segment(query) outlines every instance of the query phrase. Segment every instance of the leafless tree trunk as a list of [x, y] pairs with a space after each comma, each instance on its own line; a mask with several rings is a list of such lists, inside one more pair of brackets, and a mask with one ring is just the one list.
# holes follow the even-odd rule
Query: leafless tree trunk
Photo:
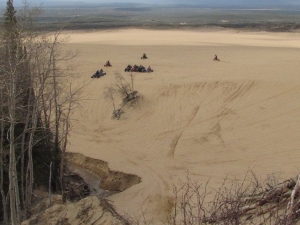
[[52, 187], [51, 189], [52, 184], [51, 186], [52, 181], [51, 183], [52, 179], [52, 162], [50, 163], [49, 172], [49, 189], [48, 193], [49, 191], [48, 197], [49, 195], [49, 205], [52, 206], [52, 201], [51, 196], [52, 198], [52, 191], [51, 193]]
[[4, 146], [3, 142], [4, 138], [4, 123], [5, 125], [4, 116], [5, 118], [4, 111], [4, 106], [3, 91], [1, 88], [1, 94], [0, 98], [1, 104], [0, 103], [1, 108], [1, 112], [0, 121], [1, 125], [0, 136], [0, 190], [2, 203], [3, 213], [3, 220], [4, 224], [8, 224], [7, 205], [6, 196], [4, 190], [4, 173], [3, 169], [4, 159]]
[[[32, 115], [31, 108], [31, 104], [30, 104], [33, 100], [33, 91], [31, 88], [28, 101], [28, 105], [26, 107], [26, 114], [25, 123], [22, 135], [21, 146], [21, 169], [20, 173], [21, 185], [21, 198], [22, 208], [23, 208], [25, 212], [24, 213], [27, 217], [28, 213], [28, 206], [27, 201], [28, 203], [27, 197], [28, 199], [27, 186], [27, 178], [24, 182], [25, 175], [28, 176], [27, 172], [25, 173], [25, 154], [27, 145], [26, 138], [27, 140], [28, 131], [31, 125], [30, 120]], [[31, 152], [28, 152], [28, 158], [30, 153], [31, 155]], [[28, 164], [27, 162], [27, 166], [28, 168]]]
[[22, 205], [24, 208], [25, 202], [25, 195], [24, 184], [24, 180], [25, 172], [24, 174], [25, 162], [25, 151], [26, 136], [27, 132], [25, 131], [28, 129], [29, 123], [28, 125], [29, 119], [29, 113], [27, 113], [27, 116], [24, 129], [21, 140], [21, 169], [20, 173], [21, 185], [21, 199]]
[[33, 186], [34, 179], [33, 174], [33, 163], [32, 152], [34, 144], [34, 136], [36, 131], [37, 125], [38, 116], [38, 112], [36, 102], [33, 107], [32, 118], [31, 128], [28, 146], [28, 159], [26, 175], [26, 189], [25, 208], [26, 210], [30, 209], [32, 200]]
[[16, 225], [20, 223], [20, 205], [18, 201], [19, 192], [17, 178], [16, 160], [15, 149], [15, 136], [16, 114], [16, 83], [17, 77], [15, 70], [11, 70], [10, 73], [10, 90], [9, 101], [10, 99], [9, 106], [9, 117], [10, 121], [9, 136], [9, 143], [10, 147], [9, 156], [10, 154], [9, 161], [9, 185], [10, 205], [10, 209], [11, 219], [12, 225]]

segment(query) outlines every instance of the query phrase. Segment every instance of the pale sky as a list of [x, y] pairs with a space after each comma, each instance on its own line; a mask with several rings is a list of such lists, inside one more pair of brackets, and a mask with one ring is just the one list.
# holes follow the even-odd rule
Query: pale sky
[[[188, 4], [203, 4], [207, 3], [210, 5], [221, 5], [219, 6], [226, 5], [245, 5], [249, 6], [253, 5], [257, 6], [258, 5], [267, 5], [271, 6], [282, 5], [291, 6], [295, 5], [300, 6], [300, 0], [26, 0], [32, 5], [46, 5], [48, 6], [52, 4], [58, 3], [62, 4], [63, 3], [72, 5], [76, 2], [87, 3], [135, 3], [158, 4], [169, 4], [174, 3], [179, 4], [177, 3]], [[5, 8], [7, 0], [0, 0], [0, 6]], [[19, 5], [25, 0], [14, 0], [15, 6]]]

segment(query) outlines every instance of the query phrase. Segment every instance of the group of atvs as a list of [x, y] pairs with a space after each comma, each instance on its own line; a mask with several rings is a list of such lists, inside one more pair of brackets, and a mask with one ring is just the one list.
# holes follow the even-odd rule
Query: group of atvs
[[[135, 65], [133, 66], [129, 65], [123, 70], [126, 72], [153, 72], [153, 70], [149, 65], [146, 69], [144, 66], [140, 65], [141, 66]], [[102, 68], [101, 70], [97, 70], [95, 74], [90, 77], [93, 78], [100, 78], [102, 76], [106, 75], [105, 71], [104, 73]], [[105, 67], [110, 67], [112, 66], [110, 62], [108, 60], [104, 66]], [[148, 58], [145, 53], [144, 53], [141, 58], [142, 59], [146, 59]], [[216, 54], [213, 60], [216, 61], [220, 61]]]
[[[124, 71], [127, 72], [153, 72], [153, 70], [149, 65], [147, 69], [144, 66], [140, 65], [141, 66], [133, 65], [135, 66], [128, 65], [125, 69]], [[104, 69], [99, 69], [101, 70], [97, 70], [91, 77], [92, 78], [99, 78], [107, 74], [102, 70]], [[104, 67], [110, 67], [112, 66], [110, 62], [111, 61], [107, 61]], [[142, 59], [146, 59], [148, 58], [145, 53], [144, 53], [141, 58]]]
[[129, 65], [123, 70], [126, 72], [153, 72], [153, 70], [149, 65], [148, 68], [143, 67], [145, 66], [139, 65], [141, 66], [135, 65], [133, 66]]

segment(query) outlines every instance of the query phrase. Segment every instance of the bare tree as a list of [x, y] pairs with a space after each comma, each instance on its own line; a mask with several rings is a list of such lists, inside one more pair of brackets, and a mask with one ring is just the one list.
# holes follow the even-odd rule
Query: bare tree
[[[122, 109], [124, 106], [129, 104], [133, 102], [137, 105], [138, 101], [141, 97], [138, 92], [138, 91], [134, 90], [134, 76], [131, 71], [130, 76], [130, 81], [127, 81], [123, 76], [118, 73], [115, 74], [116, 78], [116, 80], [115, 84], [111, 85], [112, 86], [106, 88], [105, 91], [105, 97], [110, 100], [112, 101], [113, 107], [113, 114], [112, 118], [115, 119], [120, 119], [121, 114], [124, 113]], [[118, 95], [121, 97], [121, 102], [119, 107], [117, 109], [115, 101], [116, 98], [113, 96]]]
[[23, 56], [21, 51], [20, 40], [20, 36], [18, 32], [17, 25], [16, 12], [14, 9], [12, 0], [7, 0], [7, 6], [5, 16], [5, 23], [4, 44], [6, 60], [1, 69], [2, 77], [7, 79], [5, 83], [6, 89], [6, 95], [8, 100], [8, 104], [7, 111], [8, 109], [9, 133], [8, 137], [9, 145], [9, 167], [8, 171], [9, 179], [9, 191], [11, 223], [14, 225], [20, 223], [21, 217], [21, 213], [19, 193], [18, 176], [17, 172], [15, 130], [16, 125], [18, 121], [17, 115], [18, 99], [18, 94], [19, 94], [17, 89], [18, 85], [19, 71], [18, 69], [22, 62]]
[[[76, 52], [72, 53], [62, 54], [59, 48], [59, 46], [63, 43], [64, 39], [60, 37], [62, 29], [50, 36], [44, 37], [40, 39], [40, 48], [38, 52], [36, 52], [35, 59], [35, 70], [38, 78], [36, 88], [35, 86], [36, 100], [35, 108], [37, 116], [41, 111], [44, 116], [43, 122], [47, 128], [51, 129], [54, 135], [54, 154], [55, 158], [53, 159], [54, 175], [56, 180], [61, 182], [56, 182], [56, 189], [60, 189], [64, 197], [64, 184], [63, 180], [64, 174], [64, 154], [67, 144], [67, 140], [70, 130], [71, 112], [79, 101], [79, 94], [84, 85], [75, 87], [69, 79], [68, 81], [68, 71], [74, 72], [70, 67], [61, 69], [58, 65], [66, 64], [66, 62], [71, 60], [76, 56]], [[70, 84], [69, 91], [65, 91], [65, 85]]]
[[[36, 145], [47, 139], [47, 143], [51, 142], [51, 131], [54, 135], [54, 151], [51, 144], [47, 146], [52, 153], [54, 166], [53, 173], [57, 181], [56, 190], [63, 190], [64, 153], [67, 145], [67, 138], [70, 130], [71, 112], [79, 100], [78, 96], [82, 86], [75, 88], [71, 84], [69, 92], [65, 92], [62, 87], [66, 84], [66, 73], [72, 68], [64, 66], [61, 70], [59, 66], [63, 65], [75, 57], [75, 53], [62, 53], [60, 47], [65, 39], [61, 38], [62, 26], [56, 33], [43, 35], [33, 32], [32, 25], [32, 16], [37, 14], [39, 10], [30, 10], [26, 4], [19, 14], [20, 22], [16, 19], [12, 1], [8, 0], [7, 29], [2, 36], [1, 49], [2, 58], [0, 68], [1, 96], [1, 108], [1, 144], [0, 159], [1, 165], [0, 190], [4, 217], [7, 221], [7, 197], [10, 201], [10, 219], [12, 224], [19, 224], [22, 219], [21, 209], [25, 210], [25, 217], [29, 217], [34, 183], [34, 163], [33, 152]], [[4, 159], [5, 147], [5, 138], [9, 143], [8, 161], [9, 192], [6, 198], [5, 193], [3, 167], [5, 163]], [[16, 171], [17, 163], [20, 163], [20, 175]], [[8, 130], [7, 136], [4, 134]]]

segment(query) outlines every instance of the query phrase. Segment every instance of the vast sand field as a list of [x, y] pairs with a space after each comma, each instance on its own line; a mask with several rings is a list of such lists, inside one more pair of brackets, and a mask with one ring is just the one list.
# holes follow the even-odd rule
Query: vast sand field
[[[160, 219], [164, 219], [169, 206], [168, 201], [172, 195], [173, 186], [185, 182], [187, 175], [192, 179], [205, 183], [210, 179], [209, 187], [218, 188], [226, 177], [230, 180], [243, 179], [248, 170], [254, 171], [260, 180], [274, 173], [280, 180], [296, 176], [299, 172], [300, 137], [300, 33], [290, 33], [242, 32], [226, 30], [178, 30], [160, 31], [150, 30], [128, 29], [119, 30], [69, 33], [70, 40], [65, 48], [78, 49], [80, 53], [76, 60], [78, 66], [77, 71], [80, 75], [76, 80], [83, 84], [87, 84], [83, 91], [83, 99], [80, 107], [73, 114], [72, 129], [68, 151], [81, 153], [89, 157], [106, 161], [111, 169], [141, 176], [142, 182], [122, 192], [109, 197], [119, 212], [139, 217], [143, 209], [147, 220], [154, 219], [154, 224], [159, 224]], [[124, 113], [119, 120], [112, 120], [113, 104], [104, 94], [105, 88], [116, 84], [115, 74], [123, 75], [129, 82], [130, 76], [123, 70], [128, 64], [149, 65], [154, 69], [153, 73], [134, 73], [134, 87], [144, 98], [133, 108], [124, 108]], [[99, 79], [90, 79], [91, 75], [99, 68], [103, 68], [107, 75]], [[109, 68], [102, 67], [107, 60], [111, 62], [113, 66]], [[139, 59], [144, 52], [148, 55], [148, 60]], [[212, 60], [215, 54], [221, 59], [220, 63]], [[116, 99], [118, 105], [121, 101]]]

